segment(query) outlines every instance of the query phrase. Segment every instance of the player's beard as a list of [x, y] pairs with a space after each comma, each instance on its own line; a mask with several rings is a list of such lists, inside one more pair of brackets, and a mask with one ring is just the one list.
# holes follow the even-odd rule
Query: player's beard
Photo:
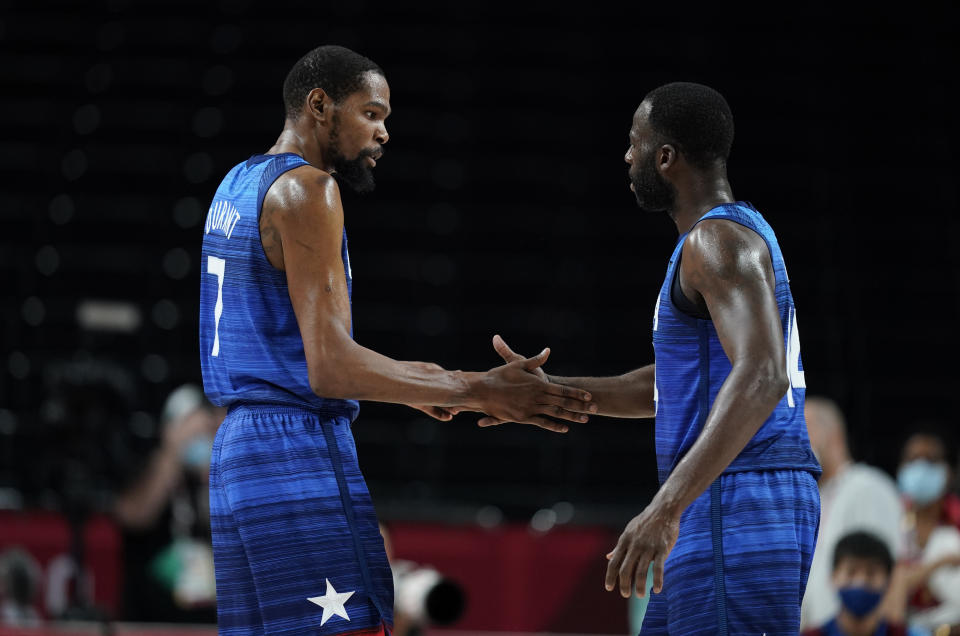
[[367, 149], [361, 150], [356, 158], [350, 159], [345, 157], [339, 146], [340, 123], [338, 118], [334, 116], [333, 126], [330, 132], [329, 146], [335, 178], [355, 192], [362, 194], [368, 193], [374, 190], [375, 184], [372, 169], [366, 161], [367, 157], [375, 158], [378, 154], [377, 150]]
[[651, 152], [641, 163], [636, 174], [631, 173], [630, 177], [637, 202], [640, 208], [651, 213], [669, 211], [674, 207], [676, 196], [676, 188], [665, 179], [656, 169], [656, 153]]

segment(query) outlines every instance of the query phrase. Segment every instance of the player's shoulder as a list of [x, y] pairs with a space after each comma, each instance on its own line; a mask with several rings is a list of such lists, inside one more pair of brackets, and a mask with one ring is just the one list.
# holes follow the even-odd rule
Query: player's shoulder
[[331, 174], [310, 164], [305, 164], [289, 170], [277, 178], [268, 191], [267, 196], [272, 204], [287, 209], [295, 210], [311, 203], [334, 203], [339, 204], [340, 198], [339, 188], [336, 181]]
[[340, 199], [340, 189], [337, 182], [329, 172], [308, 164], [304, 164], [285, 172], [276, 179], [267, 191], [263, 203], [263, 211], [281, 215], [298, 215], [306, 213], [329, 212], [338, 216], [342, 215], [342, 205]]
[[752, 229], [729, 219], [702, 219], [691, 229], [683, 243], [683, 259], [685, 273], [695, 268], [725, 278], [734, 278], [747, 271], [753, 271], [757, 265], [766, 266], [770, 258], [767, 246], [762, 236]]
[[742, 249], [765, 249], [766, 245], [763, 237], [755, 230], [733, 220], [722, 218], [707, 218], [699, 221], [692, 227], [685, 240], [685, 249], [687, 246], [697, 249], [710, 249], [716, 251], [722, 250], [726, 251]]

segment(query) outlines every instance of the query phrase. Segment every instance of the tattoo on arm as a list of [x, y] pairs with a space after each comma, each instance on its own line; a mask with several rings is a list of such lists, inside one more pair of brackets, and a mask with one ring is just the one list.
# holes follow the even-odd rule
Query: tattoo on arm
[[285, 269], [284, 265], [282, 245], [280, 233], [274, 220], [275, 212], [275, 206], [264, 206], [261, 215], [259, 225], [261, 241], [264, 253], [269, 263], [274, 267], [281, 270]]

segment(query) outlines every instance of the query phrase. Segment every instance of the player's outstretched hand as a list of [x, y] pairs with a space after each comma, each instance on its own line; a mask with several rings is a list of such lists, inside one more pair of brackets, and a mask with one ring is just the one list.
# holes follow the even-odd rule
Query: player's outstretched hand
[[671, 514], [655, 504], [651, 504], [644, 511], [629, 522], [620, 537], [614, 550], [606, 555], [609, 560], [605, 580], [605, 589], [612, 592], [618, 585], [621, 596], [628, 599], [634, 591], [640, 598], [645, 595], [649, 565], [653, 562], [653, 591], [660, 594], [663, 584], [664, 564], [678, 537], [679, 527], [679, 516]]
[[[503, 359], [507, 363], [517, 362], [525, 359], [522, 355], [515, 353], [499, 335], [493, 335], [493, 346], [495, 350]], [[575, 400], [570, 400], [564, 409], [570, 414], [583, 414], [596, 412], [596, 407], [591, 402], [586, 404], [586, 410], [579, 410], [579, 406]], [[513, 420], [506, 420], [495, 417], [491, 415], [487, 415], [478, 421], [479, 427], [485, 427], [498, 425], [506, 423]], [[551, 382], [549, 376], [544, 372], [542, 365], [527, 371], [546, 382]], [[586, 420], [572, 420], [570, 421], [587, 421]], [[572, 419], [567, 416], [562, 419]]]
[[541, 368], [549, 356], [550, 351], [547, 347], [539, 355], [529, 358], [518, 357], [502, 366], [492, 369], [485, 374], [485, 384], [481, 410], [496, 420], [496, 424], [509, 421], [531, 424], [556, 432], [567, 432], [568, 426], [561, 422], [554, 422], [545, 416], [550, 416], [573, 422], [587, 422], [587, 413], [596, 412], [588, 392], [578, 389], [548, 382]]

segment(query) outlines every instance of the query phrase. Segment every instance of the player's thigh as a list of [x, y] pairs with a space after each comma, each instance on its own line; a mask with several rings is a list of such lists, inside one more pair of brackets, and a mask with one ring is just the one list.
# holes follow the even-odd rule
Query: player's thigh
[[722, 477], [723, 573], [726, 609], [730, 633], [796, 634], [799, 627], [800, 605], [813, 551], [819, 514], [819, 502], [815, 483], [809, 474], [797, 471], [740, 472]]
[[[244, 547], [257, 590], [261, 616], [268, 633], [336, 633], [338, 627], [358, 629], [379, 625], [381, 618], [373, 599], [387, 595], [388, 583], [373, 576], [361, 561], [373, 561], [389, 572], [379, 535], [374, 542], [361, 535], [357, 525], [375, 525], [375, 519], [356, 520], [357, 509], [349, 519], [344, 498], [352, 496], [341, 489], [334, 463], [341, 460], [336, 448], [328, 448], [321, 425], [315, 421], [296, 422], [286, 418], [261, 417], [247, 423], [234, 439], [226, 439], [221, 456], [221, 476], [224, 491]], [[346, 594], [345, 617], [325, 612], [315, 599], [331, 594]]]
[[[711, 493], [709, 489], [688, 506], [681, 519], [678, 541], [665, 563], [664, 587], [661, 594], [652, 596], [649, 611], [658, 600], [662, 609], [657, 612], [662, 618], [654, 620], [651, 624], [652, 633], [693, 634], [718, 634], [719, 619], [717, 600], [717, 554], [714, 548], [714, 538], [711, 511]], [[647, 624], [645, 620], [643, 634], [647, 633]], [[666, 627], [660, 627], [665, 621]]]
[[209, 499], [211, 534], [214, 556], [214, 564], [217, 583], [217, 606], [219, 633], [224, 636], [259, 636], [264, 634], [257, 593], [250, 565], [246, 555], [242, 539], [231, 511], [220, 478], [219, 457], [222, 446], [222, 433], [230, 422], [225, 421], [217, 435], [212, 456], [209, 489]]
[[659, 636], [669, 634], [668, 625], [667, 598], [663, 592], [658, 594], [651, 594], [642, 622], [639, 636]]

